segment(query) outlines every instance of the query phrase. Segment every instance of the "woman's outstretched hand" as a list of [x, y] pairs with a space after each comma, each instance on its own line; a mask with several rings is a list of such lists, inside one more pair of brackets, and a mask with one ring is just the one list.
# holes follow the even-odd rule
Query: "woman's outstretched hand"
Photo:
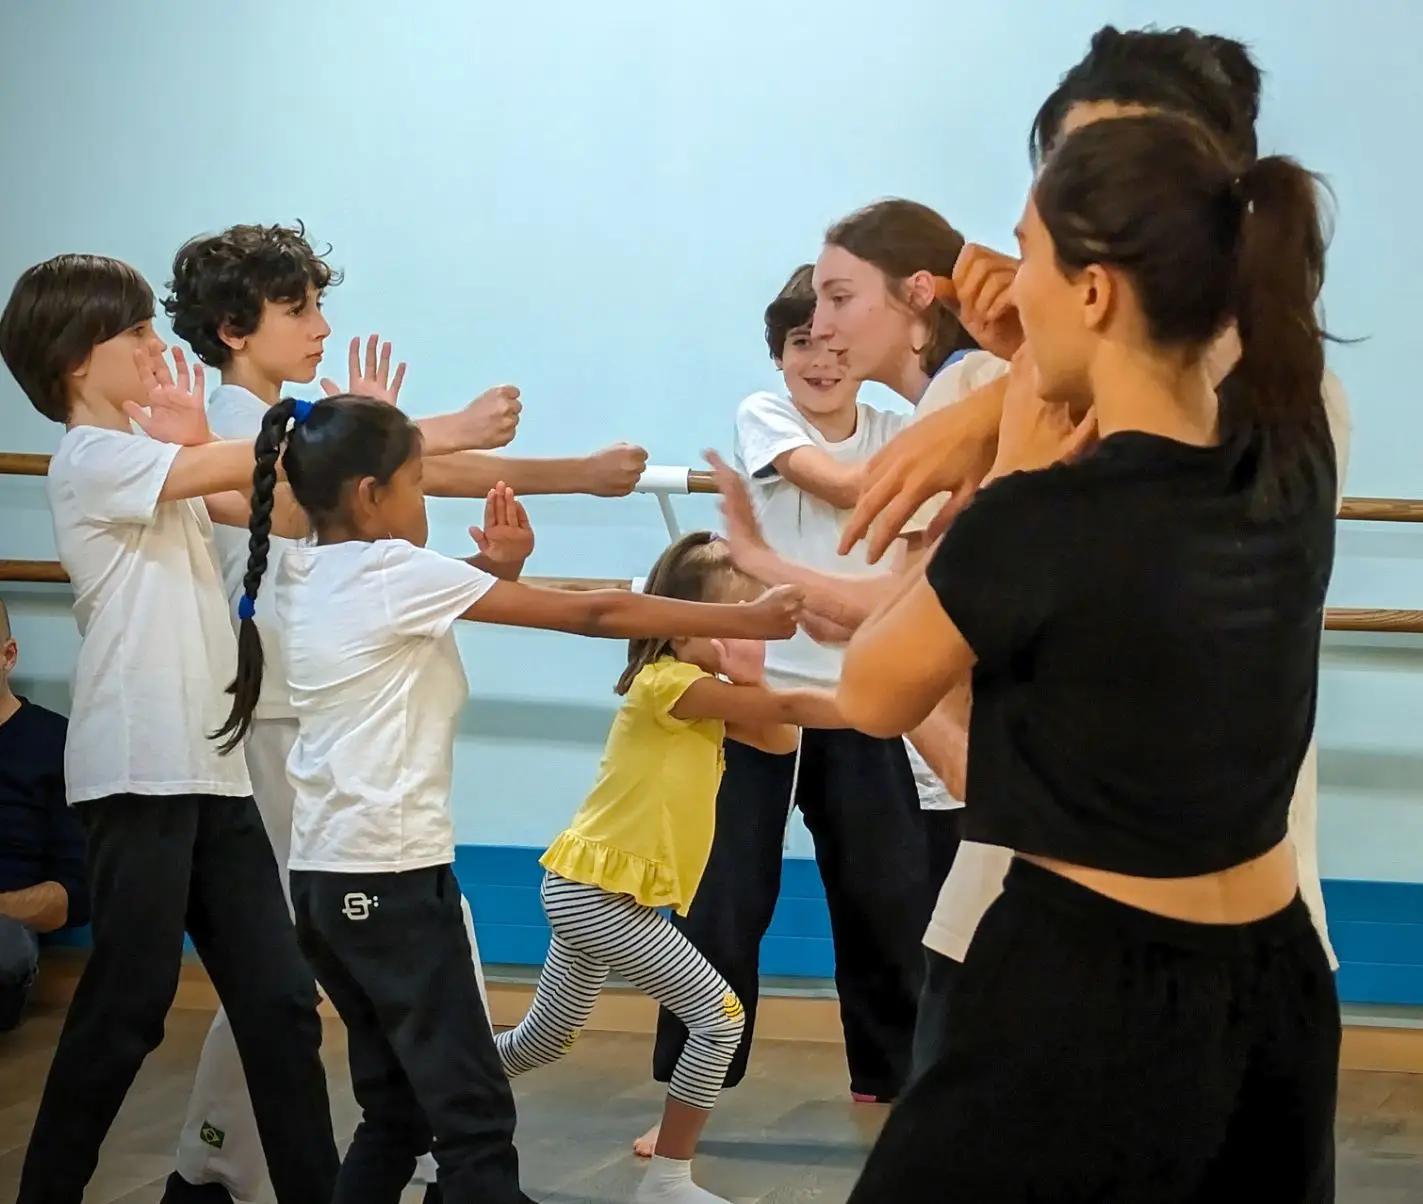
[[713, 474], [720, 498], [719, 507], [725, 530], [724, 537], [729, 545], [733, 562], [743, 572], [753, 577], [757, 576], [758, 558], [769, 550], [755, 513], [750, 493], [743, 479], [714, 451], [708, 450], [704, 454]]
[[943, 492], [952, 495], [937, 521], [944, 525], [966, 504], [993, 465], [999, 422], [996, 401], [986, 406], [980, 395], [995, 389], [992, 385], [907, 427], [868, 461], [860, 497], [843, 530], [839, 552], [846, 554], [863, 538], [869, 563], [877, 563], [920, 507]]

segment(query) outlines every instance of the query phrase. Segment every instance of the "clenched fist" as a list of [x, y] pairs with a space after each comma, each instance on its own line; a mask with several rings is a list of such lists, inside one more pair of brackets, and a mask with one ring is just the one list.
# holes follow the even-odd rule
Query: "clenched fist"
[[586, 482], [580, 492], [599, 497], [625, 497], [633, 491], [647, 466], [648, 452], [635, 444], [617, 443], [588, 456], [584, 463]]
[[492, 449], [505, 446], [514, 439], [522, 409], [519, 389], [511, 385], [500, 385], [488, 390], [470, 403], [461, 414], [467, 436], [466, 446], [471, 448]]

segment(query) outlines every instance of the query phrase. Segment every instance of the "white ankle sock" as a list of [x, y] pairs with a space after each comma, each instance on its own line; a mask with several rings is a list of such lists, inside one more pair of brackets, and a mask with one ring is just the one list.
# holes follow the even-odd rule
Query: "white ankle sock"
[[729, 1204], [724, 1199], [709, 1192], [692, 1182], [689, 1161], [674, 1160], [654, 1155], [634, 1197], [634, 1204]]

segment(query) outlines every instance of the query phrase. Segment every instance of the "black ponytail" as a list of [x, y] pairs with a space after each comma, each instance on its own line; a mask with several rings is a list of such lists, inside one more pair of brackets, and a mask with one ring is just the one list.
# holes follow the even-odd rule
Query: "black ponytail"
[[261, 580], [267, 569], [270, 546], [271, 519], [278, 477], [277, 464], [287, 437], [288, 426], [298, 405], [308, 404], [285, 398], [268, 409], [254, 444], [255, 462], [253, 474], [248, 562], [243, 581], [243, 594], [239, 603], [238, 650], [236, 674], [227, 691], [233, 698], [231, 712], [223, 725], [211, 738], [222, 741], [220, 751], [225, 755], [237, 748], [247, 734], [259, 698], [264, 668], [264, 652], [254, 616]]
[[1260, 475], [1259, 499], [1269, 509], [1288, 508], [1297, 485], [1312, 497], [1318, 484], [1311, 479], [1322, 466], [1330, 473], [1329, 492], [1333, 495], [1334, 462], [1322, 397], [1325, 334], [1317, 308], [1324, 280], [1327, 237], [1321, 220], [1320, 181], [1289, 158], [1269, 157], [1252, 164], [1234, 185], [1242, 211], [1237, 267], [1235, 312], [1242, 354], [1222, 392], [1230, 407], [1222, 410], [1223, 421], [1252, 421], [1260, 432], [1264, 471]]

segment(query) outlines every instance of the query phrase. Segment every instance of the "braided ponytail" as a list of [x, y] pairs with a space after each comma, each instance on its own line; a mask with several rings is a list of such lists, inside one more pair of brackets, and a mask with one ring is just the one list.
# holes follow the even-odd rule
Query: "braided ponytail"
[[311, 403], [284, 398], [268, 409], [254, 444], [255, 461], [252, 490], [248, 564], [243, 579], [243, 594], [238, 605], [238, 651], [236, 675], [226, 691], [234, 698], [227, 721], [211, 737], [222, 742], [219, 750], [226, 755], [239, 746], [248, 731], [260, 695], [264, 666], [264, 652], [254, 616], [260, 584], [268, 566], [272, 512], [278, 475], [277, 464], [287, 437], [288, 423], [296, 416], [299, 423], [310, 410]]

